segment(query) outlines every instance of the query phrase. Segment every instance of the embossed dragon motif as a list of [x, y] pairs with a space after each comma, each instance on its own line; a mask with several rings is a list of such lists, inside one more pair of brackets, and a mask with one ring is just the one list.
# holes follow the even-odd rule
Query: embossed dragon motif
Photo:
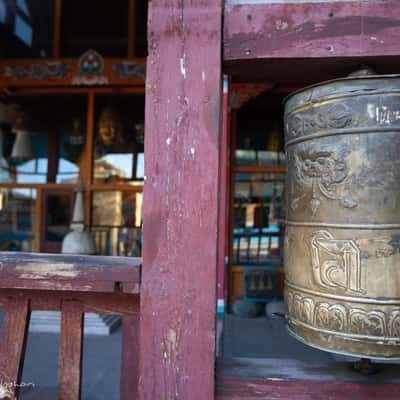
[[[358, 206], [358, 202], [350, 196], [343, 196], [337, 193], [339, 185], [343, 183], [348, 174], [348, 169], [346, 164], [344, 151], [339, 151], [328, 146], [314, 145], [299, 147], [299, 150], [293, 154], [294, 167], [296, 180], [303, 186], [312, 188], [312, 196], [310, 205], [314, 216], [321, 203], [322, 196], [328, 199], [340, 201], [341, 205], [347, 208], [353, 208]], [[292, 209], [296, 209], [300, 200], [304, 195], [294, 199], [291, 204]]]

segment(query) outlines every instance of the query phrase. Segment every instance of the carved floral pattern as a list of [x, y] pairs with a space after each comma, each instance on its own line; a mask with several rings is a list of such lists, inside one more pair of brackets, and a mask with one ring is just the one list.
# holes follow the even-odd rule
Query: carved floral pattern
[[342, 332], [347, 330], [346, 308], [343, 306], [338, 304], [320, 303], [316, 306], [315, 317], [315, 326], [325, 329]]
[[333, 332], [348, 333], [359, 335], [366, 335], [382, 337], [382, 340], [396, 340], [400, 339], [400, 309], [394, 309], [386, 313], [381, 310], [372, 310], [368, 311], [357, 308], [350, 308], [345, 305], [336, 303], [316, 301], [312, 298], [290, 290], [286, 290], [286, 299], [290, 318], [311, 326]]
[[393, 311], [392, 311], [389, 318], [388, 325], [389, 334], [391, 337], [395, 337], [400, 338], [400, 310], [395, 310]]
[[384, 336], [386, 331], [386, 316], [384, 312], [380, 311], [366, 311], [358, 309], [351, 309], [349, 313], [350, 330], [352, 333], [368, 335], [377, 336]]

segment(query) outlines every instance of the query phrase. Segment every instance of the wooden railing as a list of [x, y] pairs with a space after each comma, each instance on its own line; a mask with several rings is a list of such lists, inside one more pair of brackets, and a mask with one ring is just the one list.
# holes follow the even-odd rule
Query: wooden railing
[[80, 400], [82, 364], [83, 316], [87, 312], [106, 314], [118, 314], [122, 316], [122, 334], [120, 400], [136, 399], [138, 372], [137, 366], [138, 342], [140, 282], [140, 259], [136, 258], [13, 253], [0, 253], [0, 308], [6, 310], [0, 345], [0, 392], [3, 399], [18, 399], [18, 390], [21, 380], [29, 322], [30, 312], [34, 310], [61, 311], [61, 328], [58, 379], [58, 400]]

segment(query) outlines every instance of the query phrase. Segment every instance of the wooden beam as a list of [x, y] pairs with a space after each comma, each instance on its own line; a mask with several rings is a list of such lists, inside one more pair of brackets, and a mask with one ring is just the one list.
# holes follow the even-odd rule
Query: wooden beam
[[196, 400], [213, 399], [214, 389], [216, 293], [219, 155], [221, 112], [221, 58], [222, 0], [177, 1], [152, 0], [149, 4], [149, 55], [147, 61], [146, 104], [146, 131], [145, 142], [146, 154], [143, 221], [143, 254], [140, 338], [140, 377], [139, 398], [143, 400], [166, 399], [187, 399]]
[[86, 142], [83, 161], [80, 171], [80, 176], [86, 187], [84, 199], [85, 217], [85, 225], [90, 227], [91, 221], [91, 210], [92, 192], [89, 187], [93, 181], [94, 161], [94, 145], [95, 128], [96, 124], [95, 119], [95, 92], [88, 92], [88, 98], [86, 120]]
[[114, 292], [119, 284], [122, 288], [120, 290], [127, 293], [139, 293], [140, 275], [139, 267], [141, 259], [132, 257], [111, 257], [80, 255], [54, 254], [18, 253], [0, 252], [0, 289], [15, 288], [37, 290], [54, 290], [96, 292]]
[[48, 131], [48, 139], [47, 154], [48, 158], [47, 177], [47, 183], [55, 183], [57, 178], [58, 170], [58, 149], [59, 131], [57, 127]]
[[131, 58], [135, 56], [136, 34], [136, 0], [129, 0], [128, 19], [128, 50], [127, 54], [128, 58]]
[[396, 0], [374, 1], [325, 1], [309, 3], [305, 1], [293, 2], [286, 4], [280, 1], [267, 1], [229, 0], [225, 4], [224, 19], [224, 60], [246, 60], [268, 58], [287, 58], [352, 57], [387, 56], [398, 55], [400, 36], [400, 2]]
[[62, 19], [62, 12], [63, 0], [55, 0], [54, 3], [54, 15], [53, 38], [53, 57], [58, 59], [61, 55], [61, 41]]
[[279, 379], [223, 378], [218, 381], [216, 393], [216, 400], [255, 400], [259, 399], [302, 400], [317, 399], [352, 400], [372, 400], [376, 399], [395, 400], [399, 399], [400, 393], [400, 388], [398, 384], [369, 384], [334, 381], [292, 380]]

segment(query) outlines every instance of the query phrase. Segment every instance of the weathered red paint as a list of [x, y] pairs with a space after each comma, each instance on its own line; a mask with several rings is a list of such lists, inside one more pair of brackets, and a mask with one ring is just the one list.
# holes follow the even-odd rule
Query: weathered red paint
[[270, 379], [264, 380], [229, 378], [223, 378], [218, 381], [216, 399], [219, 400], [255, 400], [264, 399], [295, 400], [373, 400], [377, 399], [392, 400], [398, 400], [400, 397], [400, 386], [395, 384], [377, 385], [362, 384], [336, 381], [321, 381], [287, 380], [274, 380]]
[[125, 315], [122, 320], [122, 341], [121, 358], [120, 381], [120, 400], [137, 400], [137, 395], [139, 372], [139, 365], [138, 361], [139, 349], [139, 312], [129, 315]]
[[218, 241], [218, 263], [217, 286], [217, 297], [218, 301], [225, 301], [226, 285], [226, 273], [225, 258], [228, 254], [228, 237], [229, 209], [228, 195], [229, 191], [229, 166], [228, 162], [229, 158], [229, 126], [230, 116], [229, 93], [229, 88], [228, 77], [224, 76], [224, 81], [222, 101], [222, 120], [221, 135], [220, 158], [220, 180], [219, 189], [220, 193], [219, 202]]
[[29, 301], [25, 299], [18, 300], [10, 299], [7, 306], [5, 319], [3, 325], [3, 331], [1, 339], [0, 354], [0, 384], [3, 390], [8, 390], [11, 395], [18, 396], [19, 389], [19, 385], [2, 385], [9, 383], [18, 383], [21, 381], [27, 337], [27, 331], [29, 320]]
[[373, 1], [307, 3], [275, 4], [256, 4], [226, 5], [224, 13], [224, 60], [230, 60], [270, 58], [295, 58], [381, 56], [398, 55], [400, 38], [400, 2], [396, 0], [377, 0]]
[[140, 377], [139, 398], [143, 400], [165, 399], [184, 399], [199, 400], [212, 399], [214, 394], [215, 332], [217, 249], [219, 148], [220, 138], [222, 2], [218, 0], [183, 1], [179, 0], [152, 0], [149, 4], [149, 14], [146, 101], [146, 133], [145, 142], [146, 154], [143, 221], [143, 253], [140, 337]]
[[47, 290], [94, 292], [114, 292], [117, 284], [119, 291], [132, 294], [139, 293], [141, 258], [117, 257], [85, 256], [78, 255], [44, 254], [0, 252], [0, 288]]
[[81, 389], [82, 356], [83, 344], [83, 306], [80, 301], [72, 300], [63, 300], [61, 307], [61, 323], [60, 346], [59, 359], [58, 382], [58, 398], [64, 400], [76, 400], [80, 399]]
[[[21, 380], [30, 310], [50, 310], [62, 312], [59, 363], [58, 398], [65, 400], [76, 400], [80, 399], [83, 323], [83, 313], [88, 312], [107, 314], [121, 314], [123, 319], [121, 366], [121, 399], [135, 399], [138, 383], [138, 342], [139, 302], [140, 284], [138, 270], [138, 260], [127, 258], [112, 260], [104, 257], [53, 255], [13, 253], [0, 253], [0, 307], [6, 311], [0, 348], [0, 389], [11, 389], [10, 395], [18, 395], [17, 390]], [[19, 280], [25, 282], [20, 285]]]

